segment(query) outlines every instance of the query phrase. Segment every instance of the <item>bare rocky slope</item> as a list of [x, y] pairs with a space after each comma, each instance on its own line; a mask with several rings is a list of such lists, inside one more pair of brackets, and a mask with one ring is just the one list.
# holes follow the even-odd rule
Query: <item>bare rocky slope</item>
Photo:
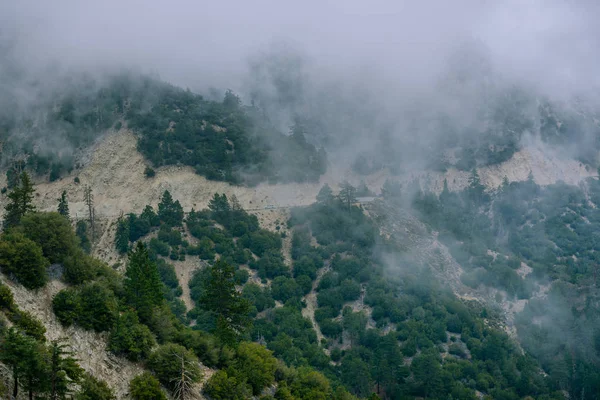
[[[194, 173], [193, 168], [173, 166], [159, 168], [155, 177], [147, 178], [143, 175], [147, 164], [136, 148], [136, 138], [132, 132], [122, 128], [119, 132], [110, 131], [91, 148], [87, 157], [82, 157], [83, 167], [64, 178], [54, 182], [40, 182], [36, 187], [37, 192], [36, 205], [43, 211], [54, 210], [63, 190], [67, 191], [72, 217], [83, 218], [87, 213], [83, 197], [84, 187], [88, 185], [92, 187], [97, 218], [106, 219], [116, 219], [121, 213], [140, 212], [147, 203], [156, 207], [163, 192], [168, 189], [175, 199], [179, 200], [185, 211], [205, 208], [213, 194], [217, 192], [236, 196], [245, 210], [259, 210], [272, 207], [301, 206], [311, 204], [320, 188], [326, 183], [335, 190], [341, 181], [346, 180], [356, 185], [363, 179], [371, 190], [378, 193], [388, 175], [385, 170], [366, 177], [360, 177], [342, 168], [332, 168], [317, 183], [260, 184], [255, 187], [233, 186], [224, 182], [210, 181]], [[574, 185], [584, 178], [597, 175], [596, 170], [590, 170], [576, 160], [561, 158], [533, 145], [517, 153], [508, 162], [478, 169], [482, 183], [491, 189], [498, 187], [506, 176], [510, 182], [526, 180], [531, 172], [537, 184], [550, 184], [561, 180]], [[445, 178], [451, 190], [458, 190], [467, 186], [470, 173], [451, 168], [445, 173], [427, 171], [407, 172], [394, 178], [405, 184], [416, 180], [425, 188], [438, 192], [442, 189]], [[3, 173], [0, 177], [0, 185], [4, 186], [7, 178]], [[0, 205], [4, 205], [6, 198], [0, 198]], [[74, 177], [79, 177], [80, 183], [75, 183]]]
[[[296, 184], [261, 184], [255, 187], [232, 186], [226, 183], [206, 180], [187, 167], [161, 167], [154, 178], [145, 178], [144, 171], [147, 164], [136, 148], [136, 138], [130, 131], [123, 129], [117, 132], [109, 132], [82, 158], [83, 166], [71, 175], [55, 182], [37, 182], [35, 204], [43, 211], [55, 211], [58, 199], [63, 190], [67, 191], [71, 215], [76, 219], [86, 218], [87, 211], [83, 198], [84, 186], [92, 187], [99, 230], [94, 251], [95, 255], [112, 264], [122, 260], [113, 249], [115, 222], [123, 213], [140, 212], [146, 204], [156, 206], [163, 192], [168, 189], [174, 198], [180, 201], [185, 211], [205, 208], [213, 194], [217, 192], [236, 196], [244, 208], [256, 213], [262, 226], [273, 230], [288, 219], [288, 207], [311, 204], [322, 185], [328, 183], [335, 190], [340, 181], [347, 180], [355, 184], [364, 179], [371, 190], [378, 193], [387, 175], [385, 170], [364, 178], [332, 168], [318, 183]], [[46, 288], [33, 293], [0, 277], [11, 288], [19, 307], [31, 312], [43, 321], [50, 339], [65, 337], [78, 353], [83, 367], [115, 388], [118, 398], [124, 398], [129, 380], [142, 370], [140, 366], [110, 355], [106, 350], [105, 336], [73, 328], [62, 328], [51, 311], [51, 298], [63, 285], [53, 280]], [[596, 175], [596, 171], [589, 171], [579, 162], [550, 155], [540, 147], [531, 146], [519, 152], [509, 161], [498, 165], [479, 169], [482, 183], [491, 189], [499, 186], [505, 176], [511, 181], [526, 180], [530, 173], [539, 184], [549, 184], [561, 180], [574, 185], [586, 177]], [[395, 218], [386, 220], [382, 227], [382, 234], [411, 246], [416, 257], [434, 266], [448, 281], [458, 296], [468, 300], [476, 299], [488, 301], [492, 294], [477, 292], [462, 285], [459, 278], [462, 270], [443, 245], [414, 216], [396, 213], [396, 210], [386, 210], [386, 214], [394, 214]], [[445, 173], [433, 172], [407, 173], [397, 178], [405, 184], [417, 179], [421, 186], [440, 192], [445, 178], [453, 191], [467, 186], [469, 173], [451, 169]], [[192, 307], [188, 285], [192, 272], [201, 265], [191, 261], [176, 263], [175, 267], [184, 293], [183, 298], [188, 308]], [[508, 322], [515, 308], [521, 308], [523, 304], [506, 304], [505, 308]], [[289, 263], [289, 237], [284, 244], [284, 253]], [[4, 173], [0, 177], [0, 187], [5, 186], [6, 177]], [[5, 195], [0, 200], [0, 210], [4, 208], [6, 200]]]

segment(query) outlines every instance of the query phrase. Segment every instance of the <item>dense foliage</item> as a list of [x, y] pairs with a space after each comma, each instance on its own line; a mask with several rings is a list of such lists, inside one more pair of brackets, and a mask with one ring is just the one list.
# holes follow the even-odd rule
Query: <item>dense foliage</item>
[[440, 236], [466, 271], [461, 278], [464, 283], [476, 289], [481, 284], [499, 289], [496, 300], [510, 299], [514, 297], [529, 299], [523, 312], [516, 319], [520, 339], [524, 347], [540, 362], [555, 384], [577, 398], [590, 399], [595, 397], [600, 385], [600, 376], [595, 372], [599, 364], [595, 339], [600, 336], [597, 301], [599, 293], [596, 286], [598, 243], [595, 232], [598, 228], [600, 217], [598, 210], [600, 187], [598, 180], [588, 179], [579, 187], [559, 183], [543, 187], [536, 185], [531, 176], [527, 181], [510, 183], [506, 180], [496, 192], [484, 193], [474, 171], [469, 188], [459, 193], [452, 193], [445, 188], [439, 197], [426, 193], [419, 193], [413, 202], [428, 222], [441, 231]]
[[[297, 125], [289, 132], [280, 132], [260, 109], [253, 105], [244, 105], [232, 91], [226, 91], [222, 101], [209, 100], [202, 96], [155, 79], [125, 73], [98, 80], [76, 75], [61, 91], [55, 91], [49, 99], [41, 98], [33, 109], [22, 115], [15, 109], [13, 113], [0, 112], [0, 138], [3, 143], [2, 162], [10, 166], [8, 174], [10, 188], [18, 171], [25, 168], [37, 175], [45, 176], [54, 181], [75, 168], [75, 150], [88, 146], [107, 129], [119, 129], [125, 124], [138, 135], [138, 149], [153, 166], [182, 165], [193, 167], [196, 172], [210, 179], [239, 183], [256, 183], [267, 179], [275, 181], [315, 181], [326, 171], [326, 154], [306, 140], [304, 129]], [[39, 151], [39, 146], [46, 148], [50, 141], [62, 150]], [[149, 167], [145, 173], [148, 178], [154, 176], [155, 170]]]
[[[28, 213], [4, 234], [8, 256], [23, 242], [36, 250], [40, 260], [52, 259], [63, 266], [61, 278], [71, 285], [54, 296], [53, 309], [60, 323], [107, 333], [109, 351], [145, 365], [150, 371], [130, 383], [138, 398], [163, 398], [159, 383], [176, 395], [191, 393], [201, 376], [200, 362], [218, 370], [208, 381], [204, 390], [212, 398], [247, 398], [266, 394], [265, 388], [274, 387], [274, 398], [312, 399], [393, 398], [477, 398], [477, 391], [491, 398], [516, 399], [532, 396], [542, 399], [563, 398], [559, 390], [595, 392], [594, 360], [579, 358], [584, 345], [572, 346], [574, 372], [560, 368], [561, 350], [544, 324], [534, 325], [527, 320], [547, 311], [545, 302], [530, 302], [522, 320], [516, 320], [532, 339], [522, 342], [529, 352], [522, 354], [511, 339], [499, 328], [493, 310], [457, 299], [450, 289], [440, 283], [429, 267], [379, 236], [376, 224], [356, 204], [356, 189], [346, 182], [337, 196], [325, 186], [312, 206], [293, 210], [286, 229], [290, 236], [291, 266], [284, 261], [282, 235], [260, 229], [257, 218], [242, 210], [237, 200], [216, 193], [207, 209], [184, 215], [178, 202], [165, 192], [157, 213], [149, 206], [139, 215], [128, 216], [127, 239], [128, 262], [123, 276], [84, 253], [72, 229], [65, 228], [66, 217], [57, 213]], [[521, 260], [534, 265], [532, 275], [539, 276], [561, 271], [559, 278], [580, 284], [592, 281], [594, 270], [566, 269], [549, 265], [523, 249], [522, 241], [511, 241], [509, 236], [567, 214], [566, 209], [582, 213], [593, 225], [596, 211], [573, 192], [566, 200], [528, 182], [506, 186], [496, 195], [485, 193], [475, 172], [465, 193], [450, 193], [446, 188], [441, 196], [419, 192], [413, 202], [430, 224], [435, 225], [455, 256], [466, 253], [464, 282], [477, 269], [504, 278], [502, 267], [479, 252], [478, 243], [506, 257], [506, 268], [519, 269]], [[13, 330], [0, 329], [0, 344], [8, 346], [6, 354], [30, 348], [43, 355], [46, 347], [44, 327], [29, 314], [17, 309], [10, 290], [0, 285], [0, 311], [15, 324]], [[180, 257], [194, 257], [200, 267], [189, 284], [195, 308], [188, 313], [175, 307], [180, 293], [178, 278], [169, 262], [174, 251]], [[46, 364], [31, 353], [17, 353], [3, 362], [16, 363], [17, 387], [47, 394], [47, 386], [30, 378]], [[511, 210], [501, 201], [507, 196], [515, 196], [518, 190], [530, 191], [544, 217], [536, 220], [533, 213]], [[79, 374], [80, 398], [111, 398], [112, 394], [105, 384]], [[528, 296], [534, 286], [517, 275], [524, 282], [496, 279], [488, 281], [512, 296]], [[579, 298], [576, 290], [557, 286], [548, 298], [559, 303]], [[580, 318], [575, 320], [573, 339], [595, 340], [597, 332], [583, 329]], [[545, 224], [544, 233], [556, 244], [564, 231]], [[586, 262], [586, 241], [578, 240], [576, 254], [577, 264]], [[393, 253], [399, 269], [392, 274], [385, 266]], [[533, 348], [533, 338], [544, 338], [546, 352]], [[588, 193], [592, 202], [600, 188], [589, 181]], [[498, 228], [509, 233], [505, 241], [499, 240]], [[593, 303], [580, 305], [594, 316]], [[31, 361], [26, 367], [17, 363], [18, 356]], [[560, 251], [574, 250], [571, 240]], [[551, 375], [543, 376], [537, 359]], [[489, 214], [496, 218], [490, 223], [482, 223]], [[564, 210], [557, 209], [557, 202], [564, 202]], [[388, 184], [388, 198], [394, 189]]]

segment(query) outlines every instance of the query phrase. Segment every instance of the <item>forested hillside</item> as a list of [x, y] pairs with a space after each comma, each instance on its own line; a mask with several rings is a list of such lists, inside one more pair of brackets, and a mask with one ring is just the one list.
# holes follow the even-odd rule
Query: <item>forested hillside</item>
[[[363, 398], [466, 398], [563, 398], [556, 381], [544, 375], [536, 358], [519, 352], [517, 344], [498, 327], [502, 319], [478, 302], [464, 303], [439, 281], [435, 270], [411, 257], [403, 257], [403, 274], [392, 273], [385, 267], [388, 255], [406, 252], [380, 236], [377, 226], [355, 202], [356, 189], [346, 182], [337, 196], [325, 185], [313, 206], [294, 210], [289, 222], [281, 221], [278, 232], [262, 230], [256, 218], [242, 209], [236, 199], [215, 193], [208, 209], [184, 213], [178, 201], [165, 191], [157, 211], [148, 205], [140, 214], [129, 214], [118, 221], [115, 248], [127, 255], [124, 266], [113, 268], [87, 255], [88, 230], [81, 227], [77, 234], [71, 229], [66, 198], [57, 204], [58, 213], [36, 213], [31, 200], [35, 189], [25, 173], [9, 195], [4, 232], [0, 245], [0, 266], [4, 275], [32, 290], [45, 286], [49, 279], [61, 279], [69, 286], [56, 294], [51, 304], [60, 323], [107, 334], [107, 350], [150, 371], [132, 380], [130, 392], [133, 399], [162, 398], [166, 393], [179, 398], [201, 391], [211, 399], [248, 398], [253, 395], [266, 399]], [[43, 325], [18, 310], [7, 287], [2, 288], [3, 298], [2, 362], [13, 372], [5, 381], [6, 391], [30, 391], [34, 395], [62, 395], [73, 390], [79, 398], [111, 399], [111, 389], [77, 367], [64, 342], [45, 345]], [[180, 299], [181, 287], [170, 260], [196, 259], [199, 268], [189, 284], [195, 308], [188, 311]], [[52, 346], [60, 346], [60, 393], [52, 374], [43, 379], [29, 379], [37, 371], [55, 370]], [[282, 236], [291, 235], [291, 265], [286, 264], [282, 248]], [[389, 183], [383, 195], [397, 197], [399, 187]], [[212, 368], [209, 379], [201, 378], [204, 367]]]
[[0, 400], [600, 400], [600, 53], [600, 2], [567, 0], [517, 1], [242, 2], [154, 1], [142, 3], [110, 0], [84, 2], [0, 1]]
[[553, 382], [573, 398], [589, 399], [596, 398], [600, 387], [600, 376], [596, 373], [599, 360], [598, 341], [600, 334], [597, 279], [598, 267], [598, 206], [600, 185], [597, 179], [589, 178], [576, 187], [560, 183], [544, 187], [538, 186], [532, 178], [524, 182], [506, 182], [495, 192], [486, 192], [473, 171], [468, 190], [455, 194], [446, 189], [438, 196], [420, 191], [412, 202], [431, 227], [439, 231], [439, 236], [465, 271], [461, 277], [462, 283], [473, 288], [484, 286], [497, 289], [495, 302], [526, 300], [524, 310], [517, 314], [515, 321], [519, 339], [525, 350], [538, 360]]
[[[420, 104], [417, 110], [400, 110], [398, 115], [381, 115], [354, 98], [349, 99], [334, 91], [310, 100], [316, 105], [308, 109], [299, 106], [309, 100], [302, 97], [303, 91], [293, 92], [290, 80], [297, 67], [293, 64], [276, 76], [279, 91], [268, 102], [263, 92], [252, 93], [250, 104], [246, 104], [230, 90], [219, 96], [214, 93], [205, 96], [172, 85], [155, 78], [131, 72], [92, 78], [86, 74], [75, 75], [50, 88], [33, 86], [30, 90], [39, 94], [33, 103], [19, 104], [16, 94], [0, 112], [1, 163], [8, 168], [9, 187], [23, 168], [52, 182], [87, 163], [86, 151], [108, 131], [125, 127], [134, 131], [138, 140], [138, 149], [150, 164], [146, 174], [152, 176], [156, 167], [176, 165], [189, 166], [205, 178], [237, 184], [254, 185], [260, 182], [315, 182], [326, 172], [330, 158], [348, 164], [357, 174], [368, 175], [384, 169], [399, 175], [416, 165], [435, 171], [459, 170], [468, 171], [475, 167], [497, 165], [509, 160], [532, 140], [549, 146], [547, 150], [558, 149], [595, 170], [597, 163], [599, 119], [592, 102], [585, 99], [569, 102], [552, 100], [539, 93], [517, 85], [490, 85], [474, 78], [453, 83], [439, 93], [439, 98], [454, 97], [471, 116], [465, 118], [456, 110], [448, 111], [433, 104]], [[476, 87], [478, 101], [473, 105], [473, 94], [465, 93], [470, 84]], [[283, 109], [273, 109], [272, 101]], [[369, 139], [365, 141], [364, 132], [370, 132]], [[285, 123], [281, 122], [281, 113], [285, 114]]]
[[[356, 396], [364, 398], [375, 394], [383, 398], [444, 397], [450, 393], [457, 398], [477, 398], [478, 391], [496, 398], [520, 398], [529, 394], [562, 399], [554, 382], [543, 377], [539, 364], [532, 357], [520, 355], [516, 344], [500, 329], [492, 327], [499, 316], [493, 316], [480, 303], [463, 304], [448, 288], [436, 283], [438, 278], [428, 267], [408, 258], [402, 276], [390, 275], [385, 268], [385, 256], [399, 251], [380, 238], [375, 224], [354, 204], [356, 189], [346, 183], [338, 197], [325, 185], [313, 207], [294, 210], [284, 235], [292, 234], [291, 267], [284, 265], [279, 235], [260, 230], [256, 218], [241, 210], [235, 199], [230, 203], [224, 195], [215, 194], [207, 210], [190, 212], [185, 218], [182, 208], [165, 192], [157, 213], [149, 206], [139, 215], [129, 215], [119, 223], [116, 245], [120, 251], [125, 251], [139, 238], [149, 235], [148, 246], [152, 255], [163, 268], [163, 274], [177, 292], [175, 272], [166, 273], [168, 258], [200, 257], [209, 266], [216, 257], [233, 265], [230, 273], [250, 308], [247, 315], [254, 321], [247, 337], [264, 345], [289, 366], [315, 368]], [[185, 315], [183, 306], [172, 303], [172, 310], [179, 310], [180, 320], [192, 323], [195, 330], [214, 332], [219, 330], [218, 316], [206, 309], [206, 292], [210, 290], [211, 270], [206, 268], [197, 271], [189, 285], [196, 307]], [[393, 197], [400, 193], [390, 184], [385, 194]]]
[[2, 144], [2, 164], [9, 167], [9, 187], [15, 175], [24, 168], [53, 181], [79, 167], [78, 156], [109, 129], [119, 129], [124, 125], [134, 130], [139, 137], [138, 148], [152, 166], [177, 165], [191, 166], [200, 174], [210, 179], [240, 184], [254, 184], [267, 180], [275, 182], [300, 182], [317, 180], [326, 171], [327, 159], [325, 151], [317, 148], [306, 140], [305, 128], [297, 123], [285, 132], [278, 131], [257, 107], [244, 105], [236, 95], [227, 90], [222, 101], [208, 100], [201, 96], [153, 78], [124, 73], [100, 80], [82, 76], [73, 77], [60, 88], [46, 94], [26, 109], [20, 109], [17, 103], [0, 112], [0, 140]]

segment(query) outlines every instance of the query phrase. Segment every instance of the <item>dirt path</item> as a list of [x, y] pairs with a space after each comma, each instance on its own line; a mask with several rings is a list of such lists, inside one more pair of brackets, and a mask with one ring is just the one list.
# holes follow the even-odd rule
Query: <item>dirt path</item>
[[[329, 262], [326, 262], [326, 265], [317, 272], [317, 277], [313, 283], [312, 288], [310, 293], [305, 296], [303, 300], [304, 300], [306, 304], [306, 308], [302, 308], [302, 313], [303, 317], [308, 318], [311, 322], [316, 333], [319, 344], [324, 337], [317, 322], [316, 322], [314, 314], [317, 307], [318, 307], [316, 290], [322, 278], [330, 269]], [[326, 353], [328, 351], [325, 349]]]
[[179, 261], [167, 260], [174, 268], [180, 285], [182, 289], [182, 294], [180, 297], [183, 301], [188, 311], [192, 310], [196, 306], [191, 298], [189, 283], [192, 278], [195, 271], [203, 267], [202, 261], [196, 256], [187, 256], [184, 261]]

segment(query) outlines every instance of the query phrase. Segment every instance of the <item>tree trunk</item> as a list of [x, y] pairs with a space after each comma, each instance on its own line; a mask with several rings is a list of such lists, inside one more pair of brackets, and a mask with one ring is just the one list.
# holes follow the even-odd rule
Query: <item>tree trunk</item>
[[56, 400], [56, 375], [54, 371], [52, 373], [51, 396], [50, 397], [51, 400]]
[[13, 393], [13, 399], [16, 399], [18, 394], [18, 377], [16, 371], [16, 369], [13, 369], [13, 378], [14, 382]]

